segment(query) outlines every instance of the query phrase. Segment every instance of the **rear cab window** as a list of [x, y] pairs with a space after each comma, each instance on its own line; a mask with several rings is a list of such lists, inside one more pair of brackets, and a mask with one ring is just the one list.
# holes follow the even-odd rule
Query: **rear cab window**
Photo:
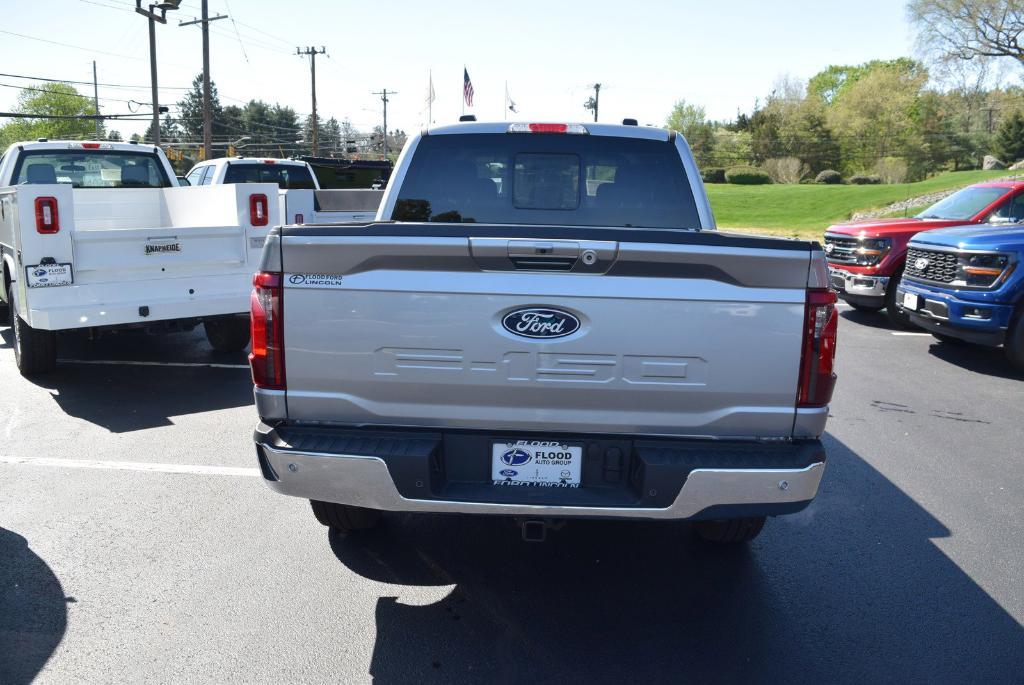
[[315, 190], [316, 186], [309, 170], [305, 165], [287, 164], [271, 164], [259, 162], [244, 163], [235, 162], [229, 164], [226, 171], [224, 180], [224, 184], [247, 183], [276, 183], [280, 189], [304, 189]]
[[421, 138], [399, 192], [392, 217], [395, 221], [589, 226], [688, 229], [701, 227], [698, 211], [680, 155], [672, 142], [611, 136], [559, 134], [468, 133], [428, 136]]
[[79, 150], [28, 150], [22, 153], [16, 164], [13, 174], [14, 184], [68, 184], [77, 189], [104, 188], [157, 188], [172, 187], [172, 183], [156, 154], [143, 152], [83, 149]]

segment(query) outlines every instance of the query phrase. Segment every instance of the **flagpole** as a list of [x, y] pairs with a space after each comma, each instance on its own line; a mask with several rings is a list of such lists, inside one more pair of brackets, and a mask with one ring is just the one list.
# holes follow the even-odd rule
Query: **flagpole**
[[467, 72], [467, 69], [464, 63], [464, 77], [462, 93], [461, 115], [465, 115], [465, 76]]
[[507, 120], [508, 104], [508, 96], [507, 79], [504, 85], [504, 96], [505, 100], [503, 108], [503, 120]]
[[433, 123], [432, 118], [432, 106], [433, 98], [432, 73], [432, 69], [428, 71], [429, 90], [428, 91], [428, 126]]

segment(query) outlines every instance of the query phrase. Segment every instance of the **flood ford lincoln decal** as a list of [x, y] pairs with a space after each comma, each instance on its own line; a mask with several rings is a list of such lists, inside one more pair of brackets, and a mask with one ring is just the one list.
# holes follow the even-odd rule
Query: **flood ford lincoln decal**
[[580, 327], [580, 320], [572, 314], [563, 310], [548, 308], [533, 307], [514, 310], [504, 316], [502, 322], [503, 327], [512, 334], [523, 337], [535, 339], [548, 339], [566, 337], [576, 332]]

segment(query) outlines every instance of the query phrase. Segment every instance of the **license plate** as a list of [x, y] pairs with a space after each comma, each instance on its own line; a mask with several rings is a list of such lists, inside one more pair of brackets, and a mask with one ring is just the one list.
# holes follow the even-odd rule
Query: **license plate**
[[904, 308], [915, 312], [918, 308], [918, 302], [919, 298], [916, 294], [910, 293], [904, 293], [903, 300], [903, 304]]
[[556, 487], [579, 488], [583, 450], [581, 445], [569, 445], [555, 441], [521, 441], [497, 442], [492, 444], [492, 479], [495, 485]]
[[62, 264], [57, 264], [35, 265], [26, 267], [27, 279], [27, 284], [29, 288], [44, 287], [52, 287], [73, 284], [73, 278], [72, 265], [67, 263]]

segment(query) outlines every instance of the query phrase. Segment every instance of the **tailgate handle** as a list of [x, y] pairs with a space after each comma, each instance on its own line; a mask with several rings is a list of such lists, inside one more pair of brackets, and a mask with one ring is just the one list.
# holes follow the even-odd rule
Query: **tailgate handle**
[[567, 271], [572, 269], [580, 255], [580, 243], [569, 241], [526, 240], [508, 240], [508, 256], [510, 260], [517, 269], [531, 270], [540, 270]]

